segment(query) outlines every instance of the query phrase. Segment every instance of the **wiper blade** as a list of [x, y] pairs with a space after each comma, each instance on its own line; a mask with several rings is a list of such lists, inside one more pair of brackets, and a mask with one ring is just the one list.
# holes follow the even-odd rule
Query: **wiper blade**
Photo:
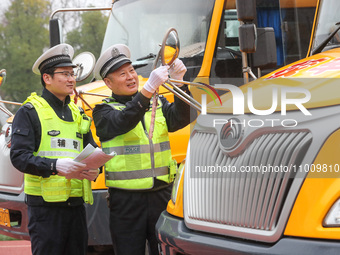
[[136, 69], [149, 65], [145, 63], [146, 64], [132, 64], [134, 68], [135, 69]]
[[151, 53], [147, 54], [149, 55], [136, 59], [136, 61], [139, 61], [149, 59], [153, 59], [157, 56], [155, 54]]
[[311, 55], [317, 54], [321, 52], [325, 47], [328, 43], [334, 36], [338, 31], [340, 28], [340, 22], [337, 22], [335, 25], [339, 26], [323, 41], [315, 50], [314, 49]]

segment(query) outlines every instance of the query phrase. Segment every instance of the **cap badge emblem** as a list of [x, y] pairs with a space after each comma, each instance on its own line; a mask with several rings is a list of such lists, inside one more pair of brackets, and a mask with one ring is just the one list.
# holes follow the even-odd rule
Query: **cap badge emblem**
[[69, 50], [67, 46], [65, 46], [62, 50], [62, 54], [65, 55], [69, 55]]
[[114, 58], [115, 58], [119, 56], [120, 54], [119, 50], [117, 49], [119, 48], [114, 48], [116, 47], [112, 48], [111, 54], [113, 59]]

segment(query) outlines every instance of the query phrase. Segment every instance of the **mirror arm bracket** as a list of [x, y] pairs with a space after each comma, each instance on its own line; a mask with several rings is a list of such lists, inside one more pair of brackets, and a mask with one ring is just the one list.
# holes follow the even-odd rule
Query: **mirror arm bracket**
[[250, 74], [253, 79], [256, 80], [257, 78], [254, 74], [249, 66], [241, 68], [243, 69], [243, 73], [247, 73]]
[[169, 80], [168, 79], [167, 83], [174, 87], [172, 88], [168, 86], [168, 85], [164, 83], [163, 86], [171, 92], [176, 96], [183, 100], [184, 102], [193, 107], [197, 110], [201, 112], [202, 111], [202, 107], [200, 103], [195, 100], [195, 99], [191, 97], [179, 88]]

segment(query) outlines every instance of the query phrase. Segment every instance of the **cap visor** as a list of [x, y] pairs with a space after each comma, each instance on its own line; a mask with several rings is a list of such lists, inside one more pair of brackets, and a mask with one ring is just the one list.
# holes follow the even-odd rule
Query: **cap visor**
[[123, 59], [123, 60], [118, 63], [117, 63], [110, 69], [109, 70], [107, 74], [111, 73], [115, 71], [125, 64], [128, 63], [132, 63], [130, 59]]
[[69, 67], [70, 66], [74, 68], [78, 66], [72, 63], [61, 63], [52, 67]]

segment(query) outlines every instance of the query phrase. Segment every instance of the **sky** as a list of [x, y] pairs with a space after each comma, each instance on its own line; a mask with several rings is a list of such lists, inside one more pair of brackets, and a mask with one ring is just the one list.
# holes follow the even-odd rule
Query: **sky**
[[[90, 5], [94, 6], [95, 7], [110, 7], [112, 2], [112, 0], [75, 0], [73, 1], [78, 4], [74, 7], [87, 7]], [[0, 7], [1, 5], [0, 15], [4, 14], [3, 13], [3, 10], [7, 9], [8, 5], [10, 4], [10, 0], [0, 0]], [[56, 4], [61, 1], [55, 0], [53, 0], [53, 4]]]
[[[110, 6], [112, 0], [79, 0], [76, 2], [83, 3], [85, 7], [91, 4], [92, 5], [97, 7], [102, 6]], [[10, 2], [10, 0], [0, 0], [1, 6], [7, 6]], [[59, 1], [55, 1], [53, 2], [57, 2]]]
[[[71, 6], [68, 4], [67, 8], [73, 7], [77, 8], [82, 7], [87, 7], [91, 6], [98, 7], [111, 7], [112, 3], [112, 0], [73, 0], [69, 1], [65, 0], [49, 0], [53, 3], [52, 8], [53, 8], [51, 13], [56, 10], [66, 6], [62, 6], [62, 3], [68, 3], [72, 2], [75, 5]], [[7, 10], [12, 0], [0, 0], [0, 7], [1, 5], [0, 12], [0, 21], [1, 21], [3, 17], [2, 16]], [[59, 16], [55, 16], [55, 18], [57, 17]]]
[[112, 2], [112, 0], [78, 0], [74, 2], [78, 2], [78, 7], [86, 7], [90, 5], [97, 7], [110, 7]]

